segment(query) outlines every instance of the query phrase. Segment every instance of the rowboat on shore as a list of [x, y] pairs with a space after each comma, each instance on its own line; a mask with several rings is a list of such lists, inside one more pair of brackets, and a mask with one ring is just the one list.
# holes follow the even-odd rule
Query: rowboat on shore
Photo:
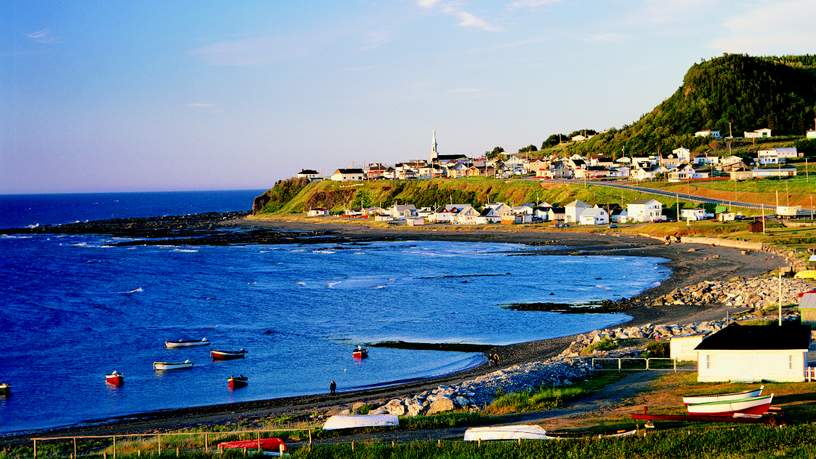
[[363, 359], [368, 357], [368, 353], [367, 349], [362, 347], [359, 344], [354, 350], [352, 353], [353, 358], [358, 360]]
[[768, 412], [773, 398], [773, 394], [765, 396], [749, 397], [737, 400], [733, 400], [703, 403], [687, 405], [688, 413], [701, 415], [733, 417], [735, 414], [746, 415], [763, 415]]
[[335, 430], [361, 428], [382, 427], [393, 427], [399, 425], [399, 420], [397, 416], [391, 415], [336, 415], [328, 418], [322, 429], [325, 430]]
[[122, 385], [124, 381], [124, 376], [115, 370], [111, 373], [106, 375], [105, 378], [106, 383], [112, 386], [116, 386], [117, 387]]
[[0, 396], [4, 396], [10, 394], [11, 387], [10, 384], [6, 383], [0, 383]]
[[211, 344], [205, 337], [199, 340], [187, 340], [179, 339], [175, 341], [165, 341], [165, 348], [170, 349], [192, 347], [207, 346]]
[[159, 361], [153, 362], [153, 366], [154, 370], [159, 371], [175, 370], [184, 369], [188, 369], [193, 367], [193, 363], [189, 360], [186, 360], [182, 362], [167, 362]]
[[243, 348], [239, 350], [212, 350], [210, 353], [213, 360], [231, 360], [244, 358], [247, 353], [247, 351]]
[[468, 428], [465, 432], [464, 437], [464, 441], [481, 441], [504, 440], [517, 440], [521, 439], [544, 440], [549, 440], [554, 438], [547, 436], [545, 429], [538, 425], [525, 425], [509, 425], [499, 426], [477, 427]]
[[227, 385], [229, 389], [233, 389], [245, 387], [248, 385], [248, 377], [241, 375], [237, 376], [230, 376], [227, 380]]
[[237, 449], [241, 450], [245, 449], [249, 451], [258, 450], [281, 453], [286, 451], [287, 447], [285, 443], [282, 439], [275, 437], [268, 438], [261, 438], [254, 440], [242, 440], [238, 441], [222, 442], [218, 444], [219, 452], [228, 449]]
[[715, 402], [722, 402], [742, 399], [760, 396], [764, 388], [764, 384], [757, 389], [749, 390], [740, 392], [694, 396], [683, 396], [683, 403], [686, 405]]

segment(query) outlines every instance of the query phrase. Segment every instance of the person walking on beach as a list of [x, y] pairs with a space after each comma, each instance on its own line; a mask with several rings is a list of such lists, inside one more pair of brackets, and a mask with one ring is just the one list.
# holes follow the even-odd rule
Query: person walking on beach
[[336, 393], [336, 389], [337, 385], [335, 381], [336, 380], [331, 380], [330, 385], [330, 395], [334, 396]]

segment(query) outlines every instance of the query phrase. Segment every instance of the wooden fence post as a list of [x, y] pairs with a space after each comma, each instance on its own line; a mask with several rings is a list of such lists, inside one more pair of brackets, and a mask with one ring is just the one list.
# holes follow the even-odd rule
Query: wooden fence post
[[208, 452], [209, 452], [209, 433], [205, 433], [205, 451]]
[[261, 445], [260, 432], [259, 430], [257, 433], [257, 447], [259, 452], [262, 451]]
[[161, 446], [161, 434], [157, 434], [157, 441], [158, 449], [158, 453], [160, 456], [162, 451]]
[[33, 449], [34, 459], [37, 459], [38, 455], [37, 445], [37, 441], [35, 438], [33, 441]]
[[646, 360], [646, 364], [645, 369], [648, 370], [650, 369], [650, 359], [648, 358], [644, 359]]
[[117, 455], [117, 451], [116, 438], [115, 436], [112, 436], [113, 452], [113, 458], [116, 459]]
[[77, 444], [76, 437], [74, 437], [72, 438], [73, 446], [73, 457], [76, 458], [77, 458]]
[[620, 358], [618, 358], [618, 371], [621, 372], [622, 370], [622, 359]]

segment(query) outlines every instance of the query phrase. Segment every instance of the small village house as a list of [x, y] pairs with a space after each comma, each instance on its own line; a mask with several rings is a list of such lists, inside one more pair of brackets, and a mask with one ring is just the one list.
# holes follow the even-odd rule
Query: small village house
[[315, 170], [309, 169], [303, 169], [295, 175], [298, 178], [304, 178], [309, 180], [310, 181], [318, 180], [320, 179], [319, 172]]
[[340, 168], [335, 171], [330, 178], [333, 181], [343, 182], [350, 181], [360, 181], [365, 180], [366, 175], [362, 168]]
[[626, 209], [628, 222], [640, 222], [638, 223], [665, 221], [665, 218], [662, 214], [662, 203], [653, 199], [649, 199], [645, 200], [640, 200], [628, 204]]
[[564, 207], [565, 213], [565, 217], [564, 219], [565, 223], [578, 223], [580, 219], [580, 216], [584, 210], [591, 208], [589, 204], [579, 200], [574, 201], [569, 203]]
[[771, 137], [771, 129], [767, 128], [763, 128], [752, 131], [744, 131], [744, 138], [764, 138]]
[[695, 132], [694, 137], [710, 137], [716, 139], [720, 139], [721, 137], [720, 131], [716, 130], [712, 130], [708, 129], [710, 130], [703, 130]]
[[690, 154], [690, 150], [684, 147], [680, 147], [672, 150], [672, 154], [681, 162], [689, 162], [691, 158]]
[[307, 217], [321, 217], [328, 216], [329, 214], [329, 210], [324, 208], [312, 208], [307, 211]]
[[565, 221], [565, 207], [560, 207], [554, 206], [549, 209], [547, 221], [557, 222], [556, 223]]
[[749, 326], [732, 324], [707, 337], [695, 348], [698, 353], [698, 382], [725, 382], [729, 381], [752, 382], [766, 381], [779, 382], [804, 382], [808, 362], [807, 355], [811, 335], [809, 327], [796, 324]]
[[709, 215], [704, 208], [688, 208], [680, 210], [681, 219], [688, 221], [696, 221], [705, 220]]
[[670, 358], [679, 361], [692, 361], [696, 362], [698, 357], [698, 352], [695, 348], [701, 343], [704, 337], [703, 335], [687, 335], [685, 336], [675, 336], [670, 339], [669, 348], [670, 346]]
[[579, 218], [579, 225], [605, 225], [609, 223], [609, 216], [605, 209], [596, 206], [592, 208], [586, 209], [582, 212]]
[[392, 218], [397, 219], [403, 220], [416, 217], [417, 215], [417, 210], [413, 204], [394, 204], [389, 210], [389, 214]]

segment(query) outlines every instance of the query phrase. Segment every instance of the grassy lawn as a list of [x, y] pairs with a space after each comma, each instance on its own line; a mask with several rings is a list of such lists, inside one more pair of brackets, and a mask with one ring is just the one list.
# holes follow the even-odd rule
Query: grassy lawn
[[623, 374], [616, 372], [598, 374], [585, 381], [568, 386], [556, 387], [541, 386], [537, 389], [500, 395], [485, 409], [485, 413], [496, 415], [546, 410], [561, 407], [567, 402], [586, 396], [601, 389], [605, 386], [620, 379]]

